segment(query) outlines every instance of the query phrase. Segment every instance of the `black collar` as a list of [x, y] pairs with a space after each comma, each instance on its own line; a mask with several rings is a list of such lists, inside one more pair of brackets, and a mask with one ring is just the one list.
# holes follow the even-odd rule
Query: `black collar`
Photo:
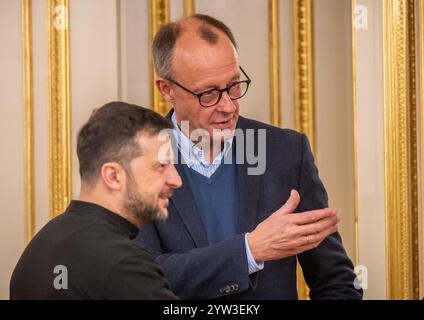
[[132, 239], [136, 237], [138, 232], [138, 228], [133, 224], [124, 218], [117, 214], [103, 207], [93, 203], [82, 201], [76, 200], [72, 200], [67, 210], [77, 213], [87, 213], [92, 214], [102, 219], [106, 220], [124, 232]]

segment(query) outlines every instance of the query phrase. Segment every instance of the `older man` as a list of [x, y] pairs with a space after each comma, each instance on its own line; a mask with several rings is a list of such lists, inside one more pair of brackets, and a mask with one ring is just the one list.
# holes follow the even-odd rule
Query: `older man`
[[13, 273], [10, 288], [10, 299], [176, 299], [175, 295], [171, 292], [159, 266], [147, 251], [132, 241], [137, 234], [139, 227], [148, 222], [158, 219], [165, 219], [168, 214], [168, 199], [172, 194], [173, 190], [181, 186], [181, 180], [171, 160], [172, 154], [160, 151], [166, 144], [166, 140], [158, 137], [159, 131], [172, 127], [169, 121], [149, 110], [141, 107], [116, 102], [107, 105], [95, 111], [79, 133], [77, 151], [80, 164], [81, 188], [79, 199], [72, 202], [63, 214], [50, 221], [34, 238], [25, 250]]
[[[154, 38], [153, 55], [158, 76], [156, 84], [161, 94], [174, 107], [168, 116], [174, 123], [174, 134], [180, 160], [176, 167], [183, 181], [183, 187], [175, 192], [171, 200], [169, 221], [145, 225], [137, 239], [154, 254], [163, 268], [173, 290], [182, 298], [277, 299], [296, 299], [296, 257], [300, 262], [313, 299], [361, 299], [362, 291], [355, 288], [353, 266], [346, 254], [337, 230], [339, 219], [336, 211], [328, 208], [327, 194], [319, 178], [306, 136], [293, 131], [280, 129], [239, 116], [239, 99], [245, 95], [251, 81], [246, 71], [240, 66], [235, 38], [229, 28], [221, 22], [209, 16], [198, 14], [164, 26]], [[258, 159], [266, 162], [263, 170], [251, 171], [246, 159], [249, 149], [259, 152]]]

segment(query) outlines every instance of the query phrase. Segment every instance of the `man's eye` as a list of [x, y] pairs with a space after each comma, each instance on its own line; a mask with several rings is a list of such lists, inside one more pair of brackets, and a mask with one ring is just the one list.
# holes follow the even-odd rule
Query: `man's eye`
[[164, 162], [162, 164], [162, 161], [159, 165], [160, 170], [161, 169], [166, 168], [169, 164], [170, 163]]
[[216, 91], [215, 90], [213, 91], [206, 92], [202, 94], [202, 97], [207, 98], [212, 97], [216, 95]]

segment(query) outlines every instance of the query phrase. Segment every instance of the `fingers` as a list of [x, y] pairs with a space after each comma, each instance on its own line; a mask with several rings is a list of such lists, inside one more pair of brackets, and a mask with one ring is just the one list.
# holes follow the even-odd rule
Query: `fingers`
[[329, 208], [326, 208], [322, 209], [310, 211], [309, 211], [291, 215], [292, 223], [299, 225], [304, 225], [313, 223], [319, 221], [328, 217], [333, 217], [337, 215], [337, 212], [334, 210]]
[[297, 254], [317, 248], [325, 238], [334, 233], [338, 230], [338, 225], [336, 224], [337, 225], [332, 225], [318, 233], [300, 237], [298, 242], [299, 246], [296, 250], [296, 254]]
[[295, 190], [294, 189], [292, 190], [291, 191], [289, 199], [286, 202], [278, 211], [279, 213], [284, 214], [288, 214], [293, 212], [297, 207], [299, 205], [300, 199], [299, 193]]
[[298, 226], [298, 234], [301, 236], [313, 235], [321, 232], [321, 231], [326, 229], [332, 226], [337, 226], [337, 225], [340, 221], [339, 216], [336, 214], [324, 218], [318, 221], [309, 224], [305, 224]]

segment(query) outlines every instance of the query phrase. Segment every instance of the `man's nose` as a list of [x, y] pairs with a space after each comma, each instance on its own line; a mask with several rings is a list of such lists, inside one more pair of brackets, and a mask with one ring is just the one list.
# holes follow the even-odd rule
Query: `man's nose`
[[168, 184], [170, 188], [175, 189], [180, 188], [182, 185], [182, 180], [175, 167], [173, 163], [170, 167], [170, 171], [167, 178], [167, 184]]
[[219, 102], [217, 106], [217, 110], [221, 112], [228, 113], [232, 113], [236, 111], [237, 107], [233, 100], [230, 97], [228, 93], [229, 92], [223, 92], [222, 95], [221, 99]]

